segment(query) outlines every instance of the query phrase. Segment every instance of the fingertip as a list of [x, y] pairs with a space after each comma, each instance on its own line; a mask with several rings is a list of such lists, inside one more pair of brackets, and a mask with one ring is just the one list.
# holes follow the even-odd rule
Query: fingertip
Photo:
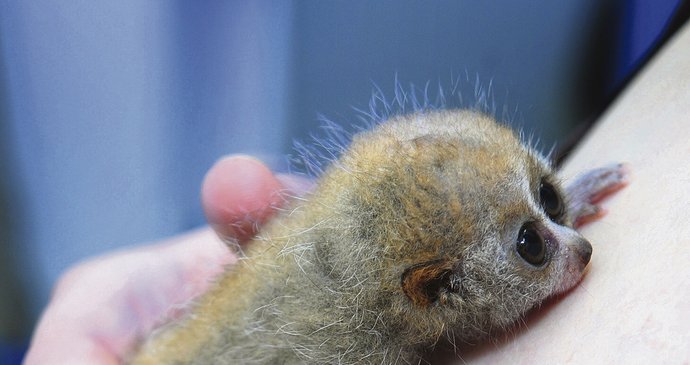
[[632, 170], [630, 163], [625, 162], [620, 164], [619, 169], [620, 178], [622, 186], [627, 186], [630, 182], [630, 181]]
[[608, 210], [598, 205], [595, 213], [584, 216], [579, 218], [572, 224], [575, 229], [579, 229], [582, 227], [590, 224], [601, 219], [608, 214]]
[[231, 155], [223, 158], [216, 162], [206, 175], [203, 182], [201, 192], [202, 205], [208, 221], [223, 238], [235, 239], [240, 242], [245, 241], [254, 235], [257, 226], [267, 219], [272, 213], [272, 207], [280, 203], [280, 197], [278, 193], [282, 188], [282, 184], [273, 174], [267, 166], [255, 158], [244, 155]]

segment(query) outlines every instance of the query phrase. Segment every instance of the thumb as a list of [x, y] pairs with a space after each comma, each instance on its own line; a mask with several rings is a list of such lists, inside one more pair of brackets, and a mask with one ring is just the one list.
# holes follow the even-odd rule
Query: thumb
[[272, 216], [276, 208], [285, 204], [285, 194], [299, 195], [310, 189], [312, 184], [306, 179], [291, 175], [274, 175], [267, 166], [253, 157], [241, 155], [234, 155], [223, 158], [214, 164], [205, 177], [202, 187], [201, 196], [202, 205], [209, 223], [222, 239], [244, 243], [256, 234], [258, 228]]

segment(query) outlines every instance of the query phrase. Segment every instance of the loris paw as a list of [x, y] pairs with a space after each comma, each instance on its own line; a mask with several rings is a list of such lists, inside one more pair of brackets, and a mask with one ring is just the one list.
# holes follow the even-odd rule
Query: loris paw
[[619, 163], [592, 170], [581, 175], [572, 183], [567, 187], [566, 191], [568, 203], [568, 215], [571, 219], [575, 227], [579, 227], [594, 220], [599, 218], [605, 214], [604, 210], [598, 203], [605, 198], [616, 192], [627, 185], [628, 169], [627, 165]]

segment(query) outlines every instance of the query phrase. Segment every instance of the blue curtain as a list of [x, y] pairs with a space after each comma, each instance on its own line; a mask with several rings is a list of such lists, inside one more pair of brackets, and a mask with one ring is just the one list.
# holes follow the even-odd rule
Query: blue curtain
[[78, 260], [116, 248], [166, 236], [204, 224], [198, 200], [198, 188], [206, 170], [223, 154], [244, 151], [270, 160], [283, 153], [282, 133], [285, 123], [285, 101], [291, 16], [289, 2], [220, 2], [202, 5], [196, 2], [144, 1], [41, 1], [15, 2], [2, 3], [2, 50], [6, 90], [5, 141], [12, 146], [16, 204], [21, 207], [21, 251], [16, 257], [24, 286], [31, 288], [28, 298], [33, 318], [46, 301], [54, 281], [61, 271]]

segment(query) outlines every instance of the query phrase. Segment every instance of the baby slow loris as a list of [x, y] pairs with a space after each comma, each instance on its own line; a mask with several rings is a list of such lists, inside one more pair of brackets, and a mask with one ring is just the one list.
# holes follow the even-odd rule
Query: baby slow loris
[[266, 226], [246, 251], [246, 257], [225, 272], [212, 289], [201, 297], [185, 318], [167, 326], [148, 339], [131, 359], [131, 364], [300, 364], [305, 363], [372, 364], [418, 363], [426, 351], [444, 336], [463, 341], [477, 340], [511, 325], [532, 307], [552, 295], [566, 291], [579, 281], [593, 251], [590, 243], [572, 228], [576, 221], [596, 215], [599, 210], [592, 199], [624, 184], [625, 172], [621, 165], [592, 170], [564, 189], [551, 166], [539, 153], [519, 140], [514, 132], [482, 113], [465, 110], [423, 111], [396, 117], [354, 137], [351, 144], [320, 177], [315, 189], [303, 199], [294, 199], [289, 208]]

